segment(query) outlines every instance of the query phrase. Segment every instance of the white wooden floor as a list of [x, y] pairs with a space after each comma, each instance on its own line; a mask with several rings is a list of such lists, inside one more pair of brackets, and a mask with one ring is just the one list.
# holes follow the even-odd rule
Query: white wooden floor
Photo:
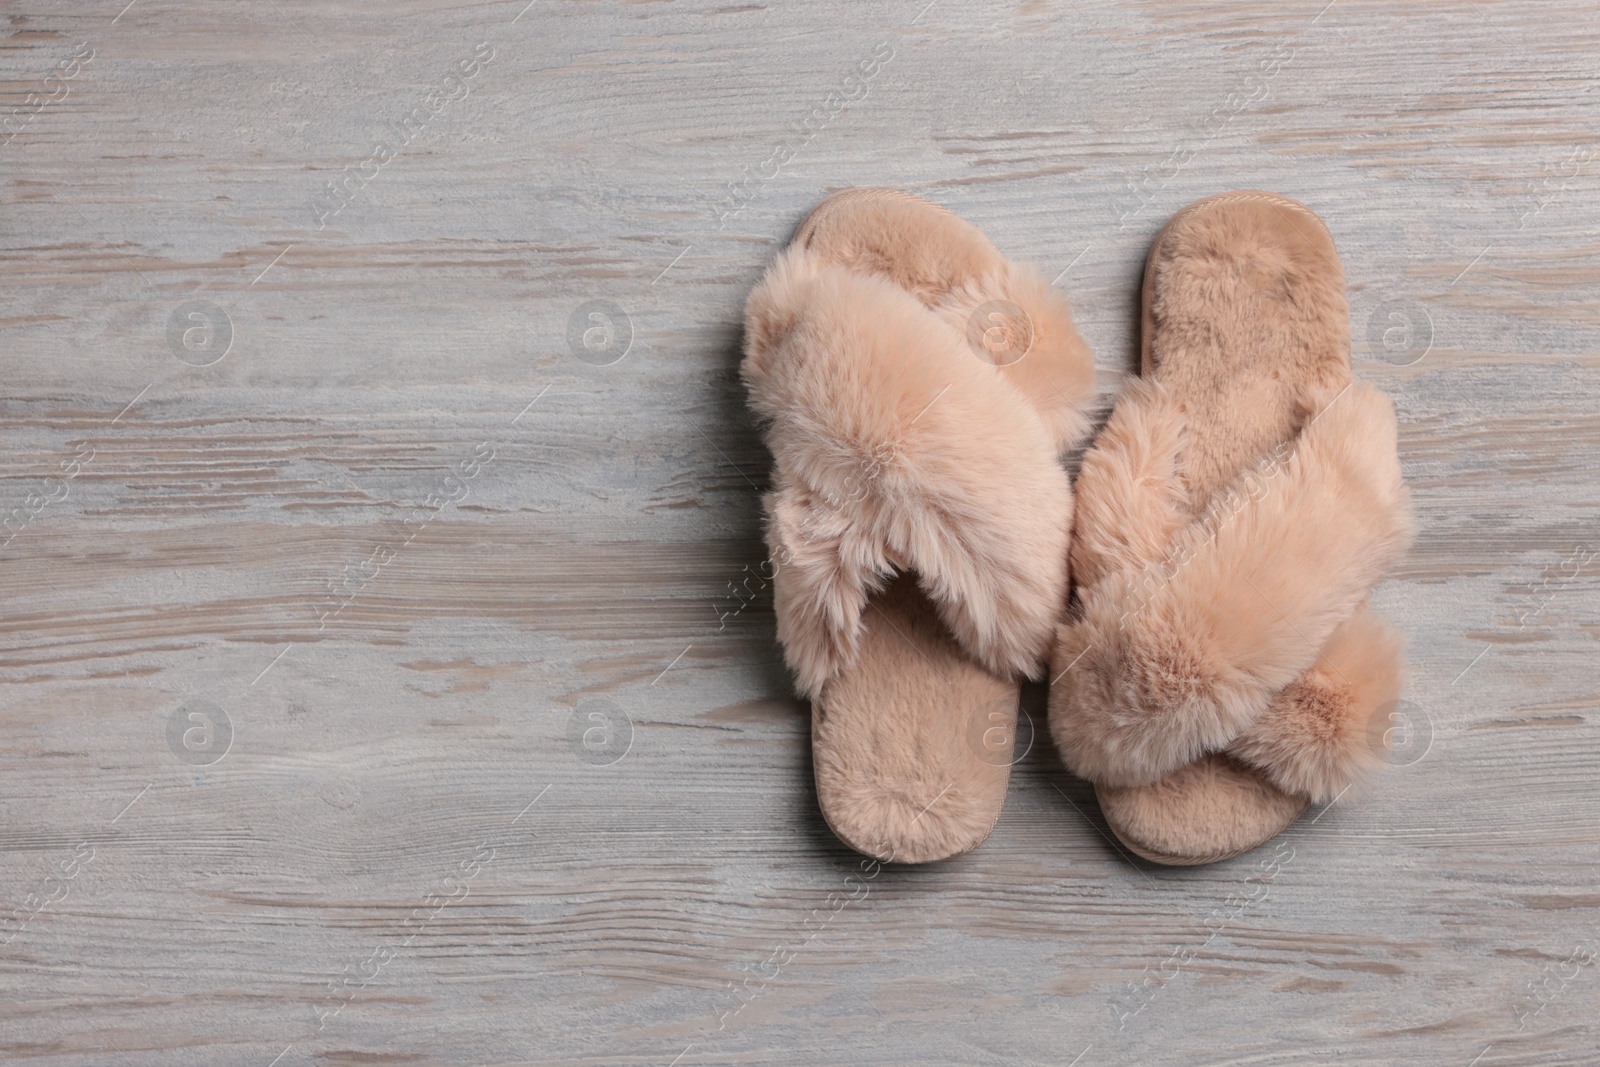
[[[227, 0], [17, 0], [0, 7], [0, 518], [0, 1062], [28, 1065], [582, 1064], [1503, 1065], [1600, 1064], [1600, 478], [1600, 7], [1576, 0], [928, 3]], [[810, 203], [847, 184], [900, 186], [943, 202], [1058, 278], [1098, 356], [1105, 406], [1134, 362], [1135, 289], [1149, 238], [1172, 211], [1202, 194], [1253, 186], [1302, 198], [1333, 228], [1349, 275], [1358, 372], [1396, 396], [1422, 533], [1377, 600], [1410, 636], [1413, 668], [1394, 767], [1253, 855], [1194, 871], [1131, 864], [1109, 844], [1089, 787], [1065, 775], [1041, 728], [990, 841], [957, 861], [844, 883], [859, 866], [815, 812], [805, 707], [792, 698], [774, 639], [756, 502], [768, 465], [736, 378], [742, 299]]]

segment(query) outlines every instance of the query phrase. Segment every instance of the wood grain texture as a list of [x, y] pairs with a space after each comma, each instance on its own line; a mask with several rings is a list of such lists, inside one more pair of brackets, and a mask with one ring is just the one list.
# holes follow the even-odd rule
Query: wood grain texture
[[[25, 1065], [671, 1064], [1508, 1065], [1600, 1063], [1600, 680], [1600, 478], [1600, 12], [1577, 0], [1253, 5], [1191, 2], [787, 4], [269, 0], [20, 0], [0, 10], [0, 519], [0, 568], [0, 1060]], [[1273, 848], [1208, 868], [1164, 871], [1118, 855], [1086, 785], [1066, 776], [1043, 734], [1014, 772], [1006, 812], [986, 845], [953, 862], [845, 882], [860, 864], [821, 824], [810, 782], [807, 721], [775, 649], [756, 502], [770, 463], [745, 411], [736, 372], [742, 299], [810, 204], [850, 184], [904, 187], [944, 202], [1067, 290], [1099, 363], [1103, 410], [1134, 363], [1137, 280], [1150, 237], [1174, 209], [1223, 188], [1266, 187], [1308, 202], [1336, 234], [1349, 279], [1358, 372], [1396, 396], [1421, 538], [1375, 600], [1410, 638], [1413, 730], [1403, 764], [1304, 819]], [[569, 322], [592, 300], [620, 310], [632, 343], [618, 361], [569, 343]]]

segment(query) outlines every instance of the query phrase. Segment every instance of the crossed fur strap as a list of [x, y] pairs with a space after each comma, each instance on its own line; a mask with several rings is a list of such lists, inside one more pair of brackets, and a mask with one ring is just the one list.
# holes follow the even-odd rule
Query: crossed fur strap
[[[740, 369], [776, 460], [774, 488], [764, 496], [767, 539], [777, 571], [774, 585], [778, 635], [802, 696], [816, 698], [828, 680], [856, 661], [867, 601], [899, 569], [912, 570], [943, 621], [968, 653], [996, 673], [1038, 674], [1066, 593], [1072, 493], [1057, 454], [1084, 433], [1083, 386], [1052, 379], [1052, 362], [1082, 358], [1061, 346], [1063, 338], [1078, 343], [1063, 303], [1035, 274], [1012, 267], [963, 287], [932, 309], [886, 278], [831, 265], [799, 246], [782, 254], [746, 304], [746, 356]], [[1034, 348], [1017, 364], [999, 367], [978, 357], [955, 325], [993, 298], [1024, 308]]]
[[1158, 383], [1138, 380], [1127, 388], [1080, 473], [1074, 566], [1082, 593], [1079, 619], [1060, 628], [1054, 668], [1068, 713], [1060, 717], [1056, 738], [1073, 772], [1114, 787], [1150, 784], [1209, 751], [1227, 751], [1259, 767], [1284, 791], [1326, 798], [1378, 760], [1366, 730], [1373, 709], [1399, 693], [1399, 637], [1365, 607], [1368, 591], [1411, 542], [1413, 530], [1396, 451], [1397, 426], [1392, 402], [1370, 386], [1354, 382], [1310, 419], [1294, 441], [1264, 458], [1192, 517], [1181, 477], [1186, 422], [1176, 400]]

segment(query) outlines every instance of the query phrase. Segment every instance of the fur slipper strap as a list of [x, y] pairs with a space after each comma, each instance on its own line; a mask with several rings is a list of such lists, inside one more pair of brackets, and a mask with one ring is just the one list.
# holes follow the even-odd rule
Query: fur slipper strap
[[776, 459], [774, 488], [764, 498], [767, 537], [777, 571], [774, 585], [778, 634], [802, 695], [815, 698], [828, 680], [855, 661], [868, 598], [898, 569], [912, 572], [966, 652], [996, 673], [1038, 675], [1066, 591], [1071, 499], [1068, 477], [1056, 459], [1065, 421], [1056, 406], [1047, 414], [994, 363], [978, 357], [957, 329], [889, 279], [826, 264], [797, 246], [783, 254], [748, 300], [744, 377], [754, 409], [770, 424], [765, 435]]
[[1180, 475], [1185, 421], [1176, 401], [1156, 383], [1141, 382], [1128, 388], [1078, 479], [1080, 510], [1074, 559], [1082, 592], [1081, 620], [1061, 629], [1055, 667], [1071, 690], [1075, 712], [1062, 731], [1063, 755], [1074, 772], [1106, 785], [1133, 786], [1151, 783], [1209, 751], [1228, 750], [1259, 765], [1287, 790], [1318, 795], [1371, 760], [1371, 748], [1359, 724], [1310, 722], [1320, 712], [1345, 710], [1368, 666], [1386, 657], [1397, 663], [1395, 636], [1364, 609], [1366, 594], [1411, 542], [1412, 525], [1396, 452], [1397, 426], [1392, 402], [1370, 386], [1354, 382], [1307, 422], [1296, 440], [1264, 458], [1196, 517], [1188, 515]]

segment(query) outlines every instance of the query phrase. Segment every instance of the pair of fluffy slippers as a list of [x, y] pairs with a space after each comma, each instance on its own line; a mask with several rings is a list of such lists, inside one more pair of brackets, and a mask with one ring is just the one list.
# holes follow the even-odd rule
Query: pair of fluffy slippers
[[1060, 459], [1087, 437], [1095, 367], [1063, 300], [1035, 270], [1007, 262], [975, 227], [923, 199], [889, 190], [853, 189], [827, 199], [812, 212], [747, 302], [743, 377], [776, 463], [764, 504], [779, 638], [801, 694], [811, 700], [816, 789], [825, 820], [845, 844], [884, 861], [929, 862], [974, 849], [992, 829], [1004, 804], [1022, 678], [1050, 677], [1050, 729], [1068, 769], [1094, 782], [1108, 825], [1133, 852], [1161, 863], [1202, 863], [1256, 847], [1383, 759], [1381, 710], [1400, 693], [1400, 640], [1366, 605], [1367, 593], [1409, 543], [1411, 529], [1390, 401], [1351, 377], [1344, 283], [1331, 236], [1304, 205], [1264, 192], [1227, 193], [1186, 207], [1158, 236], [1145, 269], [1142, 378], [1125, 389], [1082, 465], [1075, 492]]

